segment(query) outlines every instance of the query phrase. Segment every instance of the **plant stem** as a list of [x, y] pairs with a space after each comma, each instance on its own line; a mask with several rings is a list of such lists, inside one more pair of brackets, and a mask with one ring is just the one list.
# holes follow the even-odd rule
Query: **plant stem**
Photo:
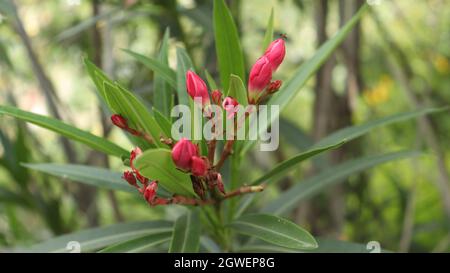
[[233, 146], [235, 140], [233, 138], [232, 140], [228, 140], [226, 143], [220, 159], [219, 161], [215, 166], [216, 171], [219, 171], [228, 157], [232, 154], [232, 150]]

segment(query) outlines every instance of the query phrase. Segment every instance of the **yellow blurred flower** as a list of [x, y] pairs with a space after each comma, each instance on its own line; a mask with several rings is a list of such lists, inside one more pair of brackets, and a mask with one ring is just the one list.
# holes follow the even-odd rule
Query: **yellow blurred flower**
[[363, 92], [363, 96], [367, 104], [371, 106], [374, 106], [384, 102], [388, 100], [392, 86], [393, 82], [391, 78], [387, 75], [383, 75], [378, 82], [373, 88], [366, 90]]
[[445, 56], [440, 55], [436, 55], [433, 59], [433, 64], [437, 71], [442, 74], [446, 74], [446, 73], [450, 72], [450, 64], [448, 60]]

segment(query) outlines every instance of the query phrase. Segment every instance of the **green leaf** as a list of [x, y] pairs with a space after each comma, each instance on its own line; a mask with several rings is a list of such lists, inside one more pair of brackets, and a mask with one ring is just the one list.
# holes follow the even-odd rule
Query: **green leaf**
[[[307, 81], [321, 66], [333, 52], [342, 42], [360, 19], [367, 8], [365, 4], [353, 17], [351, 20], [344, 25], [333, 38], [330, 39], [322, 45], [313, 57], [302, 65], [294, 74], [283, 86], [278, 92], [274, 94], [267, 104], [267, 108], [273, 105], [279, 106], [280, 113], [296, 95], [301, 88], [305, 85]], [[258, 126], [258, 133], [264, 132], [273, 121], [279, 117], [279, 115], [271, 115], [268, 119], [264, 119], [260, 122], [252, 124], [254, 126]], [[242, 149], [240, 154], [243, 155], [253, 146], [256, 141], [248, 141]]]
[[274, 11], [272, 7], [271, 12], [267, 26], [263, 41], [262, 46], [262, 52], [264, 53], [273, 39], [274, 27]]
[[348, 127], [339, 130], [325, 137], [316, 143], [315, 143], [313, 147], [318, 147], [331, 144], [343, 139], [351, 140], [365, 134], [371, 130], [379, 127], [391, 124], [397, 122], [403, 121], [425, 115], [444, 111], [448, 111], [449, 107], [444, 107], [442, 108], [431, 108], [421, 109], [403, 113], [393, 115], [379, 119], [367, 122], [367, 123], [360, 125]]
[[209, 253], [220, 253], [221, 251], [221, 249], [219, 245], [210, 238], [207, 236], [201, 236], [200, 238], [200, 242], [201, 248], [200, 252], [204, 252], [205, 251]]
[[119, 114], [126, 118], [131, 128], [143, 131], [149, 134], [153, 140], [153, 144], [159, 147], [165, 147], [165, 145], [160, 142], [162, 131], [155, 119], [146, 108], [143, 103], [136, 98], [132, 93], [117, 84], [113, 85], [108, 82], [104, 82], [104, 88], [107, 101], [111, 109], [115, 114]]
[[13, 1], [12, 3], [11, 0], [7, 1], [1, 1], [0, 4], [0, 12], [1, 12], [8, 16], [14, 17], [17, 15], [17, 11], [15, 6]]
[[158, 180], [161, 186], [171, 193], [175, 193], [183, 195], [194, 196], [195, 194], [192, 188], [192, 183], [189, 175], [178, 170], [174, 164], [171, 155], [171, 151], [164, 149], [153, 149], [145, 151], [142, 155], [138, 156], [135, 162], [135, 166], [139, 171], [144, 176], [154, 180]]
[[138, 253], [145, 252], [160, 244], [161, 244], [170, 240], [172, 236], [172, 232], [163, 232], [161, 233], [151, 234], [124, 242], [113, 245], [99, 251], [99, 253]]
[[[262, 242], [255, 243], [250, 245], [245, 245], [236, 252], [253, 253], [297, 253], [301, 252], [326, 253], [369, 253], [370, 251], [365, 244], [361, 244], [350, 242], [334, 240], [326, 239], [316, 238], [318, 243], [318, 248], [311, 250], [300, 250], [295, 249], [276, 246]], [[380, 252], [390, 252], [385, 250], [381, 249]]]
[[4, 187], [0, 186], [0, 202], [4, 205], [8, 204], [12, 204], [16, 206], [21, 206], [30, 209], [34, 209], [33, 205], [32, 200], [28, 200], [23, 194], [19, 194], [8, 189]]
[[318, 245], [313, 236], [308, 233], [308, 232], [292, 222], [276, 216], [265, 214], [249, 214], [241, 217], [230, 224], [230, 225], [236, 232], [245, 234], [250, 236], [255, 237], [275, 245], [297, 249], [312, 249], [317, 248]]
[[69, 164], [38, 163], [40, 164], [21, 164], [24, 166], [31, 169], [62, 177], [82, 183], [106, 189], [123, 191], [125, 192], [136, 193], [137, 191], [121, 178], [122, 174], [120, 173], [111, 171], [107, 169], [100, 168], [81, 165]]
[[129, 54], [148, 68], [156, 73], [168, 83], [171, 87], [175, 89], [177, 88], [176, 79], [176, 74], [168, 65], [163, 63], [160, 61], [132, 51], [127, 49], [121, 49], [124, 51]]
[[[280, 120], [279, 126], [281, 134], [280, 133], [281, 137], [285, 139], [288, 143], [292, 145], [297, 149], [301, 151], [307, 150], [314, 144], [312, 138], [308, 135], [306, 131], [299, 127], [291, 121], [281, 117]], [[340, 141], [344, 139], [343, 137]], [[349, 138], [344, 138], [347, 139]]]
[[65, 40], [76, 36], [83, 32], [91, 29], [94, 25], [103, 20], [107, 19], [113, 15], [121, 11], [123, 9], [121, 8], [115, 8], [113, 9], [112, 9], [92, 17], [86, 18], [76, 25], [66, 29], [57, 35], [55, 39], [57, 43], [60, 43]]
[[315, 155], [322, 153], [331, 149], [335, 149], [339, 147], [345, 143], [345, 141], [341, 142], [319, 148], [309, 150], [309, 151], [299, 154], [293, 157], [278, 164], [270, 171], [264, 175], [252, 182], [251, 184], [259, 184], [263, 182], [266, 183], [270, 183], [283, 176], [290, 170], [294, 167], [299, 163]]
[[[369, 243], [365, 244], [361, 244], [352, 242], [343, 241], [330, 239], [326, 239], [318, 238], [319, 248], [311, 251], [317, 253], [370, 253], [373, 249], [371, 248]], [[380, 252], [384, 253], [391, 252], [380, 248]]]
[[194, 68], [192, 62], [187, 53], [185, 49], [178, 47], [176, 48], [177, 64], [177, 85], [178, 103], [184, 105], [189, 105], [189, 96], [187, 92], [186, 83], [186, 72], [189, 70], [194, 70]]
[[210, 88], [210, 90], [218, 90], [217, 84], [216, 83], [214, 79], [211, 75], [207, 70], [204, 70], [205, 75], [209, 86]]
[[[85, 58], [84, 60], [85, 66], [98, 91], [97, 94], [100, 96], [104, 103], [105, 104], [101, 106], [107, 115], [111, 115], [111, 112], [116, 113], [121, 109], [115, 104], [111, 105], [111, 104], [108, 100], [105, 88], [105, 82], [110, 86], [114, 86], [116, 85], [113, 81], [109, 79], [105, 73], [94, 64]], [[144, 149], [152, 147], [149, 143], [142, 139], [142, 138], [125, 133], [127, 138], [129, 138], [135, 146], [142, 147], [140, 148]], [[136, 126], [131, 120], [129, 126]], [[107, 108], [109, 108], [109, 113]]]
[[108, 105], [107, 100], [104, 88], [104, 82], [108, 82], [112, 85], [114, 85], [113, 81], [110, 80], [105, 73], [94, 64], [86, 58], [85, 57], [84, 62], [85, 66], [88, 73], [95, 85], [97, 89], [99, 94], [102, 98], [109, 108], [111, 108], [109, 104]]
[[82, 143], [94, 149], [113, 156], [120, 157], [129, 153], [128, 151], [105, 139], [94, 135], [88, 132], [84, 131], [52, 118], [44, 116], [21, 110], [17, 108], [9, 106], [0, 106], [0, 114], [8, 115], [34, 124], [41, 127], [48, 129], [71, 139]]
[[230, 96], [236, 99], [240, 105], [243, 105], [244, 107], [248, 105], [247, 92], [242, 80], [236, 75], [232, 74], [230, 77], [230, 81], [229, 88], [228, 92], [226, 96]]
[[165, 116], [160, 112], [156, 109], [153, 109], [154, 118], [162, 130], [165, 136], [167, 137], [171, 137], [171, 123], [167, 118], [166, 116]]
[[34, 252], [69, 252], [67, 246], [69, 242], [74, 241], [81, 244], [81, 252], [87, 252], [120, 242], [128, 240], [145, 235], [166, 233], [172, 231], [172, 223], [167, 221], [148, 221], [146, 222], [137, 222], [116, 224], [104, 227], [94, 228], [81, 231], [66, 235], [60, 236], [38, 244], [25, 251]]
[[[153, 101], [154, 107], [167, 117], [171, 116], [170, 115], [170, 110], [173, 104], [173, 96], [172, 91], [169, 86], [166, 82], [164, 77], [162, 77], [159, 73], [155, 73], [154, 77], [153, 86]], [[168, 46], [170, 32], [168, 27], [164, 34], [163, 38], [157, 58], [159, 62], [163, 64], [168, 66]]]
[[230, 75], [234, 74], [243, 79], [245, 78], [245, 72], [243, 55], [236, 26], [232, 16], [228, 8], [223, 0], [214, 0], [213, 15], [214, 32], [215, 38], [216, 51], [218, 62], [223, 91], [228, 90]]
[[291, 209], [295, 208], [298, 202], [314, 196], [328, 187], [335, 184], [344, 182], [347, 177], [365, 170], [380, 164], [395, 160], [402, 159], [419, 155], [420, 153], [413, 151], [403, 151], [386, 154], [359, 158], [345, 162], [341, 164], [330, 167], [316, 176], [307, 178], [280, 195], [276, 200], [271, 202], [261, 210], [265, 212], [277, 215], [281, 215], [289, 213]]
[[185, 214], [184, 214], [177, 219], [175, 223], [171, 243], [169, 249], [169, 253], [179, 253], [194, 252], [198, 252], [200, 244], [200, 222], [196, 211], [189, 211]]

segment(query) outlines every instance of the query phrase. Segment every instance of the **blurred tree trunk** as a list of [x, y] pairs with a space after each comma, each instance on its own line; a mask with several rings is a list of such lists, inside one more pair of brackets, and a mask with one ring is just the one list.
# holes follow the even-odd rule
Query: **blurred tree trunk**
[[[92, 27], [92, 36], [93, 60], [96, 66], [102, 68], [107, 74], [111, 75], [113, 66], [112, 60], [113, 58], [110, 48], [104, 48], [107, 47], [111, 47], [111, 38], [109, 34], [109, 22], [107, 22], [104, 27], [107, 33], [104, 34], [98, 23]], [[85, 208], [87, 212], [89, 225], [94, 226], [98, 225], [98, 207], [96, 202], [98, 193], [96, 188], [90, 187], [80, 189], [79, 197], [87, 207]], [[92, 165], [101, 166], [105, 168], [109, 168], [109, 161], [107, 155], [93, 150], [86, 159], [86, 165]], [[109, 118], [103, 110], [101, 106], [99, 106], [99, 112], [101, 116], [102, 136], [107, 138], [112, 128]], [[123, 217], [121, 212], [115, 195], [113, 191], [108, 191], [108, 197], [113, 210], [116, 221], [123, 221]], [[100, 0], [92, 0], [92, 17], [95, 17], [101, 14], [102, 8]]]
[[[63, 120], [62, 114], [58, 108], [60, 101], [57, 95], [57, 93], [52, 82], [46, 73], [44, 68], [40, 62], [38, 56], [35, 52], [30, 38], [23, 25], [22, 21], [17, 11], [12, 21], [15, 31], [16, 31], [25, 47], [28, 56], [31, 63], [31, 68], [37, 79], [41, 90], [46, 100], [49, 111], [55, 118]], [[76, 160], [76, 154], [74, 149], [68, 139], [63, 137], [59, 137], [59, 141], [60, 141], [66, 156], [69, 162], [74, 163]], [[16, 11], [17, 7], [14, 1], [11, 1], [11, 3]]]
[[[331, 56], [318, 71], [316, 75], [315, 98], [313, 112], [313, 130], [312, 134], [315, 141], [316, 141], [341, 128], [351, 125], [352, 117], [352, 105], [358, 93], [361, 83], [359, 72], [359, 56], [360, 32], [358, 24], [343, 43], [341, 50], [347, 72], [346, 84], [343, 95], [338, 95], [333, 85], [333, 70], [338, 62], [335, 55]], [[343, 227], [345, 216], [345, 212], [344, 185], [337, 185], [329, 190], [326, 194], [325, 199], [322, 196], [305, 206], [306, 210], [300, 211], [300, 215], [306, 216], [314, 234], [327, 234], [336, 236], [340, 236]], [[314, 1], [316, 16], [317, 43], [319, 46], [329, 39], [326, 31], [327, 23], [327, 17], [329, 10], [329, 1], [324, 0]], [[340, 0], [338, 5], [341, 26], [353, 16], [362, 4], [361, 0]], [[352, 152], [353, 146], [345, 146], [340, 149], [330, 153], [327, 162], [334, 164], [346, 160]], [[324, 215], [327, 220], [319, 222], [317, 215]], [[314, 167], [311, 175], [319, 171], [317, 167]]]

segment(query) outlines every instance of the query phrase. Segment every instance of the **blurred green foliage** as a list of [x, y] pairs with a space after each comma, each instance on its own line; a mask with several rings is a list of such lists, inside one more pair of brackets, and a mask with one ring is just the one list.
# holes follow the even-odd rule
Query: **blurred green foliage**
[[[217, 64], [212, 26], [212, 0], [102, 1], [64, 0], [58, 1], [16, 0], [17, 13], [32, 43], [33, 50], [57, 92], [54, 96], [64, 120], [97, 135], [103, 135], [129, 149], [133, 146], [118, 130], [111, 130], [101, 115], [103, 108], [98, 106], [98, 99], [83, 65], [82, 58], [87, 56], [111, 76], [149, 103], [159, 85], [153, 74], [120, 49], [126, 48], [150, 56], [156, 56], [165, 30], [169, 27], [171, 35], [167, 63], [173, 67], [177, 54], [175, 45], [185, 48], [193, 59], [193, 65], [199, 73], [207, 69], [218, 81]], [[352, 123], [356, 124], [412, 109], [405, 86], [392, 67], [393, 61], [406, 77], [410, 88], [422, 106], [442, 106], [450, 103], [450, 2], [437, 0], [417, 1], [380, 1], [361, 22], [360, 66], [359, 71], [363, 83], [353, 103]], [[358, 143], [361, 155], [412, 147], [425, 150], [427, 154], [417, 158], [387, 164], [350, 179], [345, 185], [345, 216], [343, 229], [337, 238], [362, 243], [375, 240], [385, 249], [398, 250], [406, 232], [405, 223], [411, 222], [411, 243], [408, 251], [450, 251], [450, 222], [443, 206], [441, 193], [435, 182], [438, 178], [436, 156], [420, 133], [416, 122], [410, 121], [377, 129], [363, 137]], [[90, 225], [91, 206], [84, 208], [77, 194], [79, 189], [68, 180], [58, 183], [61, 179], [24, 168], [22, 162], [43, 162], [105, 164], [118, 171], [123, 169], [121, 160], [108, 158], [100, 163], [86, 147], [72, 143], [76, 156], [70, 160], [56, 134], [1, 116], [0, 128], [0, 248], [8, 249], [38, 241]], [[275, 34], [286, 33], [288, 37], [286, 61], [276, 77], [287, 79], [298, 66], [312, 56], [317, 47], [315, 29], [313, 1], [270, 0], [261, 5], [260, 0], [228, 1], [238, 26], [247, 70], [263, 49], [261, 43], [270, 13], [273, 6]], [[13, 7], [2, 1], [0, 8], [0, 103], [43, 114], [49, 114], [48, 101], [42, 90], [24, 43], [17, 31]], [[315, 80], [311, 80], [283, 111], [281, 151], [264, 157], [254, 153], [242, 168], [252, 170], [255, 165], [267, 170], [282, 158], [288, 158], [310, 146], [314, 115], [313, 109]], [[174, 208], [149, 208], [136, 196], [118, 192], [113, 199], [108, 191], [101, 190], [88, 201], [95, 204], [97, 224], [104, 225], [124, 220], [158, 219], [163, 217], [174, 220], [179, 212]], [[430, 116], [440, 151], [449, 158], [450, 118], [448, 113]], [[332, 70], [332, 83], [337, 93], [344, 92], [347, 70], [342, 61]], [[332, 34], [339, 28], [338, 1], [330, 1], [327, 30]], [[295, 181], [307, 176], [312, 164], [305, 164], [290, 172], [286, 179]], [[262, 193], [261, 203], [280, 193], [276, 188]], [[240, 179], [252, 181], [261, 176], [259, 171], [249, 171]], [[329, 202], [328, 196], [319, 196], [311, 202], [322, 204]], [[316, 215], [320, 221], [330, 215]], [[342, 54], [336, 53], [336, 59], [343, 59]], [[450, 164], [446, 161], [447, 174]]]

